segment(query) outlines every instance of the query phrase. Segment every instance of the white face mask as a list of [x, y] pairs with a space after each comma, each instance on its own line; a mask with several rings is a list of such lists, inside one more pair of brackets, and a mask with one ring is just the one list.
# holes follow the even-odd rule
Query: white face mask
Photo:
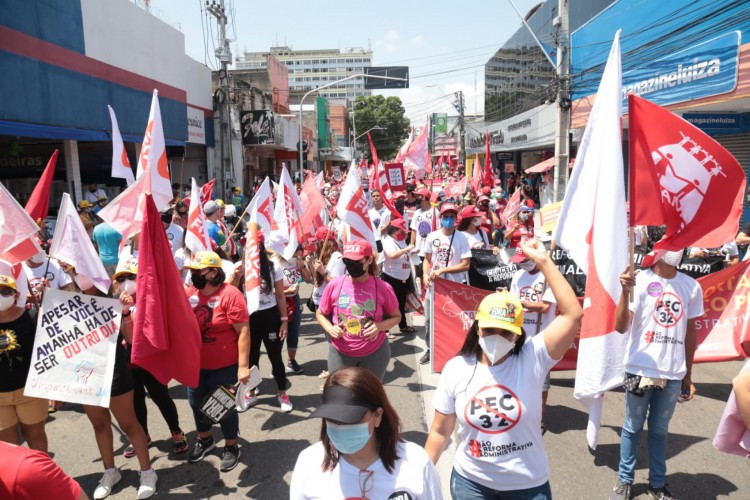
[[536, 265], [532, 260], [529, 259], [524, 261], [517, 264], [519, 268], [520, 268], [525, 271], [529, 272], [533, 270], [534, 269]]
[[472, 219], [472, 224], [477, 227], [481, 225], [482, 224], [482, 220], [480, 217], [476, 217]]
[[668, 251], [663, 255], [662, 260], [667, 264], [671, 266], [677, 267], [681, 262], [683, 255], [683, 251]]
[[74, 279], [76, 284], [81, 291], [84, 291], [94, 287], [94, 283], [88, 276], [77, 274]]
[[45, 262], [46, 258], [46, 254], [44, 252], [40, 252], [33, 256], [29, 259], [32, 263], [37, 264], [41, 264]]
[[485, 337], [479, 336], [479, 343], [480, 346], [492, 365], [496, 363], [508, 353], [512, 350], [516, 343], [507, 340], [503, 336], [495, 334], [497, 335], [490, 335]]
[[137, 287], [137, 283], [135, 279], [131, 280], [132, 279], [126, 279], [120, 286], [120, 290], [132, 296], [136, 294]]
[[9, 309], [14, 305], [15, 305], [16, 301], [15, 295], [11, 295], [6, 297], [4, 296], [0, 296], [0, 311], [5, 311]]

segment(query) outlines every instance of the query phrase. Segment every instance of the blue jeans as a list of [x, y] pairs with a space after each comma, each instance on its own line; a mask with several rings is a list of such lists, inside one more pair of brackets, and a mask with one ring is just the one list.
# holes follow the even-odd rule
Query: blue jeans
[[668, 425], [676, 406], [681, 388], [681, 380], [669, 380], [664, 389], [647, 389], [643, 397], [634, 396], [630, 392], [626, 392], [626, 411], [625, 422], [622, 429], [619, 471], [619, 481], [630, 484], [634, 483], [634, 475], [639, 436], [648, 417], [648, 446], [649, 468], [649, 482], [655, 489], [664, 487], [666, 479], [666, 445], [668, 430]]
[[498, 491], [481, 485], [462, 476], [453, 469], [450, 481], [450, 487], [451, 495], [454, 500], [548, 500], [552, 498], [549, 482], [533, 488], [518, 490]]
[[[187, 391], [188, 401], [193, 413], [196, 428], [198, 432], [209, 432], [214, 423], [200, 411], [201, 404], [206, 394], [214, 391], [217, 386], [222, 385], [228, 387], [237, 383], [237, 377], [238, 365], [234, 364], [226, 367], [214, 370], [200, 370], [199, 381], [197, 388], [187, 387]], [[231, 409], [226, 416], [220, 421], [220, 425], [224, 439], [236, 439], [238, 435], [239, 419], [237, 412]]]
[[294, 312], [289, 319], [288, 326], [288, 330], [286, 340], [288, 350], [296, 350], [298, 346], [299, 333], [301, 324], [302, 304], [299, 294], [294, 296], [295, 308]]

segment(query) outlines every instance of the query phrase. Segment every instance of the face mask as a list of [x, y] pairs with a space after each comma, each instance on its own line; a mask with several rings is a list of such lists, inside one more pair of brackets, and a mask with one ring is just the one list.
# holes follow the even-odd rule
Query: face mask
[[482, 219], [478, 217], [476, 217], [472, 219], [472, 224], [477, 227], [481, 226], [482, 222]]
[[394, 238], [398, 241], [404, 241], [406, 238], [406, 234], [401, 232], [394, 234]]
[[527, 221], [529, 217], [528, 213], [524, 213], [526, 212], [522, 213], [519, 216], [522, 221]]
[[533, 270], [534, 269], [536, 265], [535, 264], [532, 260], [527, 260], [517, 264], [519, 268], [520, 268], [525, 271], [529, 272]]
[[137, 289], [137, 283], [135, 279], [131, 280], [132, 279], [126, 279], [122, 284], [120, 288], [121, 291], [127, 293], [128, 295], [135, 296]]
[[3, 296], [0, 296], [0, 311], [5, 311], [11, 308], [16, 302], [15, 294], [7, 297]]
[[46, 258], [46, 254], [44, 252], [40, 252], [33, 256], [29, 259], [32, 263], [37, 264], [41, 264], [45, 262]]
[[453, 228], [455, 225], [455, 219], [451, 218], [444, 218], [442, 219], [441, 220], [441, 225], [443, 228], [448, 230]]
[[185, 190], [183, 194], [184, 194], [184, 197], [188, 197], [191, 196], [191, 190]]
[[367, 443], [371, 436], [369, 429], [369, 422], [359, 424], [347, 425], [337, 425], [326, 421], [326, 432], [331, 442], [338, 452], [345, 454], [351, 454], [360, 451]]
[[683, 251], [667, 251], [662, 258], [665, 263], [671, 266], [677, 267], [681, 263], [683, 255]]
[[204, 289], [207, 284], [208, 280], [206, 276], [204, 276], [199, 273], [192, 273], [191, 276], [192, 282], [195, 287], [200, 290]]
[[76, 284], [81, 291], [84, 291], [94, 287], [94, 283], [88, 276], [77, 274], [74, 279]]
[[479, 344], [492, 365], [498, 362], [504, 356], [513, 349], [515, 343], [510, 341], [499, 335], [490, 335], [486, 337], [479, 337]]
[[347, 272], [352, 278], [358, 278], [364, 275], [366, 272], [365, 266], [359, 261], [351, 261], [345, 259], [344, 261]]

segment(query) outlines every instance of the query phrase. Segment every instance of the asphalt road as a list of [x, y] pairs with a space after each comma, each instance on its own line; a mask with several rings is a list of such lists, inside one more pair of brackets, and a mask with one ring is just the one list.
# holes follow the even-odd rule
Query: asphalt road
[[[151, 448], [153, 466], [159, 475], [157, 498], [205, 498], [218, 497], [270, 499], [287, 498], [291, 475], [298, 453], [319, 439], [320, 421], [306, 417], [320, 402], [320, 373], [326, 366], [327, 341], [311, 314], [305, 309], [298, 359], [305, 370], [304, 375], [289, 375], [289, 394], [295, 408], [291, 414], [279, 412], [268, 358], [261, 357], [261, 371], [264, 375], [259, 405], [240, 416], [241, 465], [227, 473], [219, 473], [220, 446], [201, 463], [189, 464], [183, 456], [173, 456], [167, 428], [156, 407], [149, 401], [149, 426], [154, 443]], [[680, 499], [750, 498], [750, 469], [747, 461], [717, 452], [711, 445], [711, 439], [731, 388], [731, 380], [743, 363], [734, 362], [696, 366], [693, 377], [699, 392], [693, 401], [679, 406], [671, 423], [667, 454], [668, 486]], [[546, 415], [547, 431], [545, 442], [550, 463], [552, 492], [557, 499], [607, 499], [615, 482], [619, 453], [619, 433], [624, 417], [624, 393], [616, 392], [606, 395], [599, 446], [596, 451], [589, 451], [585, 438], [586, 416], [582, 406], [572, 398], [573, 372], [555, 372]], [[405, 439], [424, 445], [432, 414], [431, 403], [438, 376], [416, 362], [424, 346], [422, 328], [417, 336], [399, 336], [391, 343], [393, 358], [384, 381], [390, 398], [400, 415]], [[87, 493], [92, 494], [103, 470], [90, 423], [79, 405], [65, 404], [62, 410], [49, 418], [47, 426], [50, 450], [61, 467], [81, 484]], [[116, 463], [124, 476], [110, 498], [134, 498], [138, 484], [137, 461], [121, 457], [128, 441], [115, 425]], [[191, 442], [196, 438], [184, 386], [173, 386], [171, 392], [178, 408], [181, 424]], [[634, 492], [637, 498], [646, 498], [647, 462], [644, 431], [641, 441]], [[441, 458], [438, 467], [446, 496], [453, 455], [450, 448]], [[213, 435], [218, 439], [220, 434], [217, 426]]]

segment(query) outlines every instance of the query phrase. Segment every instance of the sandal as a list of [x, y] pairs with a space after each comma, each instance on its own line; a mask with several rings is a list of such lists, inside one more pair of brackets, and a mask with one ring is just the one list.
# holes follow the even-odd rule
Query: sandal
[[387, 332], [387, 339], [392, 340], [396, 339], [396, 336], [393, 334], [389, 332], [388, 334]]
[[407, 326], [407, 327], [400, 330], [402, 334], [403, 333], [416, 333], [417, 331], [417, 329], [411, 326]]

